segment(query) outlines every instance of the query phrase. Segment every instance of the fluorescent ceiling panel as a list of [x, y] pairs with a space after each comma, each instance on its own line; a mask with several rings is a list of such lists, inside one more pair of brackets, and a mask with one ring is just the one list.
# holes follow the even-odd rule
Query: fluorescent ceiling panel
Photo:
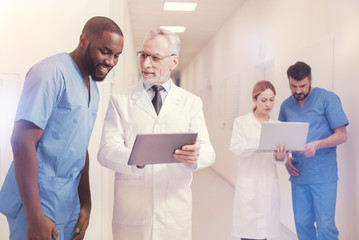
[[164, 5], [164, 10], [171, 11], [194, 11], [197, 5], [197, 3], [193, 3], [177, 2], [165, 2]]
[[181, 33], [185, 31], [186, 27], [184, 26], [161, 26], [160, 28], [166, 29], [172, 31], [172, 32]]

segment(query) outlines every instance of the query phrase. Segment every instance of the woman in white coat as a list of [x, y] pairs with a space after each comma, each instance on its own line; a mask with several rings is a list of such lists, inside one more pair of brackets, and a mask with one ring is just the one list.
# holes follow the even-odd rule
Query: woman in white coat
[[264, 152], [261, 153], [256, 151], [258, 148], [262, 122], [272, 121], [269, 114], [273, 107], [276, 93], [274, 86], [268, 81], [263, 80], [256, 83], [253, 89], [252, 96], [255, 106], [253, 110], [248, 114], [239, 117], [235, 119], [231, 141], [230, 149], [239, 160], [238, 165], [234, 204], [232, 230], [232, 235], [239, 237], [243, 240], [250, 239], [264, 239], [278, 236], [280, 232], [279, 211], [279, 184], [276, 163], [273, 159], [273, 154]]

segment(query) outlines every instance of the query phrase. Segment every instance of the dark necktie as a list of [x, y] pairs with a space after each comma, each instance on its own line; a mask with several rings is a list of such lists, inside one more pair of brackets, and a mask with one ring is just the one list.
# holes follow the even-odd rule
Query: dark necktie
[[152, 89], [155, 91], [155, 95], [153, 99], [152, 98], [152, 103], [154, 107], [157, 114], [158, 115], [162, 106], [162, 98], [160, 94], [160, 91], [164, 89], [162, 86], [158, 85], [154, 85], [153, 87], [152, 85]]

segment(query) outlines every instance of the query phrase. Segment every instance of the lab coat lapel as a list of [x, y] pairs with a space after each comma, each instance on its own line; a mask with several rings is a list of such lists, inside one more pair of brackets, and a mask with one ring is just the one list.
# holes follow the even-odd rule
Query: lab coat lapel
[[134, 88], [134, 90], [131, 99], [134, 103], [134, 104], [140, 108], [145, 112], [154, 118], [158, 117], [154, 109], [151, 101], [146, 91], [143, 86], [143, 81], [141, 80]]
[[162, 107], [159, 114], [160, 117], [164, 117], [166, 115], [174, 111], [176, 111], [177, 107], [180, 103], [181, 100], [180, 95], [179, 87], [175, 86], [177, 85], [172, 84], [171, 89], [168, 94], [164, 103], [162, 106]]

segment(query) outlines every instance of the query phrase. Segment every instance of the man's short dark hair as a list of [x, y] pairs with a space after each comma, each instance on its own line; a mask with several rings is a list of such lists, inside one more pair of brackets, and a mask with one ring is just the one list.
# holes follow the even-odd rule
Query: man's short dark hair
[[311, 78], [311, 67], [307, 64], [303, 62], [299, 61], [292, 65], [290, 66], [287, 71], [287, 75], [288, 79], [290, 77], [298, 81], [300, 81], [307, 77], [309, 77], [310, 80]]
[[123, 36], [123, 34], [120, 28], [112, 19], [105, 17], [99, 16], [95, 16], [88, 20], [85, 25], [82, 31], [82, 33], [86, 35], [87, 37], [92, 39], [95, 38], [102, 38], [103, 31], [104, 32], [110, 32], [115, 33], [121, 36]]

